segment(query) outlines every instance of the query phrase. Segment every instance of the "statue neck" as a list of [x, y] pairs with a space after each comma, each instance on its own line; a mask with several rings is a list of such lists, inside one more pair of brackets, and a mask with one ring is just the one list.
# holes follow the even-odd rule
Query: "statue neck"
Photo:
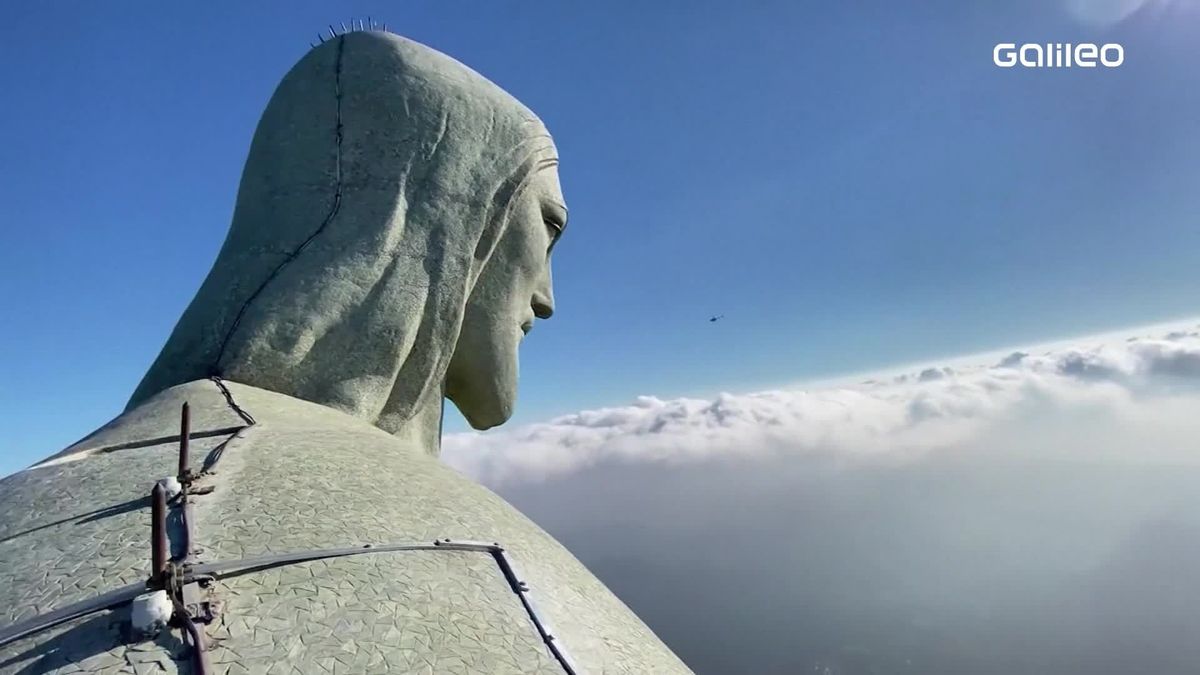
[[416, 413], [403, 427], [393, 434], [397, 438], [413, 447], [420, 448], [429, 454], [436, 457], [440, 454], [441, 440], [445, 398], [441, 387], [431, 391], [427, 398], [417, 409]]

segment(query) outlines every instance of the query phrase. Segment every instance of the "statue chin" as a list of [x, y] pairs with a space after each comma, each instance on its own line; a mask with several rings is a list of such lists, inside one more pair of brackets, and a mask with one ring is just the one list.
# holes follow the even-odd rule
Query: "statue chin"
[[516, 302], [496, 299], [514, 296], [520, 297], [510, 276], [486, 271], [466, 307], [463, 324], [445, 375], [444, 397], [451, 400], [473, 429], [484, 430], [501, 425], [510, 419], [515, 408], [518, 390], [520, 331], [514, 328], [519, 322], [518, 314], [500, 308]]
[[499, 387], [454, 387], [453, 382], [447, 381], [446, 397], [453, 403], [473, 429], [482, 431], [504, 424], [512, 415], [516, 396], [515, 385], [502, 392]]

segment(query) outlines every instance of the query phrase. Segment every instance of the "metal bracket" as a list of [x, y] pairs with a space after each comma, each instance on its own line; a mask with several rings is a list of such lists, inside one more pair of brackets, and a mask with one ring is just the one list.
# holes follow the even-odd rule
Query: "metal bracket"
[[212, 622], [215, 617], [214, 605], [210, 598], [210, 592], [205, 583], [193, 581], [184, 585], [181, 592], [181, 602], [189, 617], [196, 621], [207, 624]]
[[275, 567], [314, 560], [374, 553], [441, 550], [483, 552], [491, 555], [527, 613], [543, 642], [568, 675], [576, 675], [582, 672], [533, 600], [530, 587], [500, 544], [494, 542], [439, 540], [429, 543], [370, 544], [356, 547], [305, 551], [195, 564], [165, 559], [165, 522], [157, 516], [165, 514], [165, 495], [157, 485], [158, 491], [153, 529], [154, 551], [152, 567], [156, 568], [148, 581], [127, 586], [95, 598], [34, 617], [22, 623], [0, 628], [0, 646], [87, 614], [127, 603], [148, 589], [166, 591], [176, 609], [172, 623], [186, 632], [191, 645], [193, 672], [203, 675], [213, 672], [207, 653], [207, 645], [203, 631], [196, 623], [210, 623], [220, 611], [219, 603], [214, 600], [209, 588], [215, 580]]

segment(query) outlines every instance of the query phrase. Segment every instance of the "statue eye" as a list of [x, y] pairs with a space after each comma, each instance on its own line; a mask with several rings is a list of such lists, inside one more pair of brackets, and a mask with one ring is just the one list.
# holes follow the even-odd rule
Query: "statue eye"
[[564, 231], [567, 223], [567, 216], [566, 207], [556, 202], [543, 202], [542, 207], [542, 220], [550, 236], [550, 244], [547, 250], [547, 254], [552, 250]]
[[552, 220], [548, 219], [544, 219], [543, 221], [549, 232], [551, 242], [549, 248], [551, 251], [555, 244], [563, 232], [563, 226]]

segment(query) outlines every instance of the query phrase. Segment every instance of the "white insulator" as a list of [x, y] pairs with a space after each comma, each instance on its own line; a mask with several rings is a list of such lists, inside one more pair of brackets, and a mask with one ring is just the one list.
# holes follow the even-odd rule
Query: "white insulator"
[[182, 492], [182, 485], [176, 477], [168, 477], [158, 481], [158, 483], [162, 485], [166, 491], [166, 495], [168, 500], [172, 499], [180, 493]]
[[137, 635], [146, 637], [155, 635], [165, 627], [169, 622], [173, 612], [173, 606], [165, 590], [158, 590], [138, 596], [131, 603], [131, 620], [133, 631]]

